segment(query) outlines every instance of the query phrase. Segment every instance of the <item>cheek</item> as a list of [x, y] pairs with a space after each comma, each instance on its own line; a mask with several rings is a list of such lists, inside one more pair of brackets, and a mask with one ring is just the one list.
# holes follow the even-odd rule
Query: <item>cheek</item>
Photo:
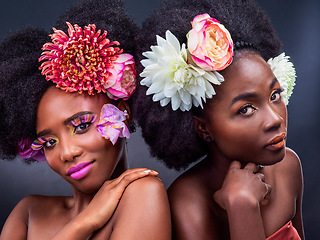
[[230, 159], [234, 159], [239, 160], [246, 159], [255, 155], [254, 151], [255, 151], [257, 144], [257, 132], [254, 131], [255, 127], [251, 124], [247, 123], [239, 124], [234, 123], [231, 121], [227, 122], [225, 121], [218, 126], [217, 126], [213, 132], [214, 140], [218, 149], [220, 150], [223, 155]]
[[84, 146], [83, 147], [88, 150], [87, 151], [97, 155], [97, 157], [101, 158], [105, 158], [109, 161], [107, 162], [112, 162], [117, 161], [121, 151], [121, 147], [120, 141], [121, 143], [121, 138], [118, 138], [118, 142], [114, 145], [107, 139], [101, 136], [99, 132], [95, 129], [89, 136], [86, 136], [86, 142]]
[[59, 163], [60, 163], [58, 151], [55, 149], [51, 149], [53, 150], [45, 151], [45, 155], [48, 166], [55, 172], [60, 175], [62, 174], [58, 171], [62, 168], [59, 167]]

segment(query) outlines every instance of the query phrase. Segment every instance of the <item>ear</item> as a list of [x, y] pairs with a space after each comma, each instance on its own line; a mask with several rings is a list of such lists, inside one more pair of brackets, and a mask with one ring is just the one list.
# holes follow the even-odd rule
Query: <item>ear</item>
[[196, 130], [198, 136], [206, 142], [211, 142], [213, 139], [213, 135], [212, 137], [207, 128], [207, 126], [206, 121], [202, 118], [201, 117], [193, 116], [195, 130]]
[[126, 120], [124, 121], [127, 126], [129, 126], [131, 122], [131, 113], [130, 108], [128, 104], [128, 103], [123, 100], [119, 100], [121, 101], [117, 104], [117, 108], [122, 111], [126, 111], [127, 115], [126, 116]]

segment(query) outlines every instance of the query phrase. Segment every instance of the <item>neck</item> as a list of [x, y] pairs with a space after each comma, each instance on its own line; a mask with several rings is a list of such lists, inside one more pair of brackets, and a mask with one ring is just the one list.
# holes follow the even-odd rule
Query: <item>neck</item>
[[203, 160], [206, 168], [208, 172], [209, 180], [208, 182], [210, 183], [212, 188], [215, 189], [220, 189], [227, 173], [232, 160], [227, 158], [213, 142], [209, 147], [209, 151], [206, 158]]

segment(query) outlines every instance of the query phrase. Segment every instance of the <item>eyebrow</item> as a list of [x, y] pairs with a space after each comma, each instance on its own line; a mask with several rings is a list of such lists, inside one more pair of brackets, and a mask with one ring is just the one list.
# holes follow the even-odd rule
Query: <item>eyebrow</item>
[[45, 135], [50, 134], [52, 131], [49, 129], [45, 129], [43, 130], [38, 133], [37, 134], [37, 138], [38, 138]]
[[[88, 114], [94, 114], [93, 112], [87, 111], [82, 111], [84, 112], [79, 112], [66, 119], [64, 122], [65, 125], [68, 125], [72, 120], [76, 119], [81, 116]], [[38, 133], [37, 134], [37, 138], [41, 136], [48, 135], [46, 134], [51, 134], [52, 132], [52, 130], [50, 129], [45, 129], [43, 130]]]
[[270, 91], [278, 81], [277, 78], [274, 78], [271, 83], [270, 86]]
[[243, 93], [239, 95], [234, 98], [233, 99], [230, 105], [231, 106], [235, 103], [241, 100], [252, 98], [256, 98], [257, 96], [257, 94], [255, 93], [249, 92], [245, 92], [247, 93]]
[[[234, 98], [233, 99], [230, 105], [232, 106], [232, 105], [238, 101], [251, 98], [256, 98], [258, 94], [250, 92], [245, 92], [247, 93], [243, 93], [239, 95]], [[271, 83], [269, 89], [270, 87], [270, 91], [278, 81], [277, 78], [274, 78]]]
[[81, 116], [89, 114], [91, 114], [91, 115], [95, 113], [88, 111], [82, 111], [84, 112], [79, 112], [66, 119], [64, 122], [65, 125], [67, 125], [72, 121], [80, 117]]

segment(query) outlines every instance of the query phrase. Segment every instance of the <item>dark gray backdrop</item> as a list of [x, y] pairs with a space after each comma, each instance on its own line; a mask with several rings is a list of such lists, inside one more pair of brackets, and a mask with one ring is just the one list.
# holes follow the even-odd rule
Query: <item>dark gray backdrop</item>
[[[318, 80], [320, 76], [319, 46], [320, 32], [320, 2], [316, 0], [257, 0], [263, 9], [268, 13], [275, 28], [283, 43], [283, 49], [292, 59], [296, 67], [298, 77], [296, 87], [288, 108], [289, 116], [289, 132], [287, 145], [295, 150], [300, 157], [302, 162], [305, 182], [305, 186], [303, 208], [304, 224], [307, 239], [317, 239], [317, 229], [320, 225], [319, 207], [320, 201], [320, 191], [318, 178], [320, 167], [318, 152], [320, 148], [320, 141], [318, 135], [320, 131], [320, 106], [319, 96], [320, 84]], [[36, 163], [29, 166], [23, 164], [19, 158], [12, 162], [0, 161], [0, 228], [9, 214], [19, 200], [25, 196], [32, 194], [59, 195], [71, 194], [70, 187], [44, 163]], [[9, 32], [27, 25], [39, 26], [48, 29], [54, 24], [58, 17], [72, 4], [78, 0], [0, 0], [0, 41]], [[128, 141], [130, 167], [148, 167], [159, 171], [166, 188], [181, 173], [166, 169], [163, 165], [151, 157], [138, 129]], [[145, 18], [150, 15], [153, 9], [159, 5], [161, 1], [151, 0], [126, 0], [126, 6], [129, 12], [140, 25]]]

